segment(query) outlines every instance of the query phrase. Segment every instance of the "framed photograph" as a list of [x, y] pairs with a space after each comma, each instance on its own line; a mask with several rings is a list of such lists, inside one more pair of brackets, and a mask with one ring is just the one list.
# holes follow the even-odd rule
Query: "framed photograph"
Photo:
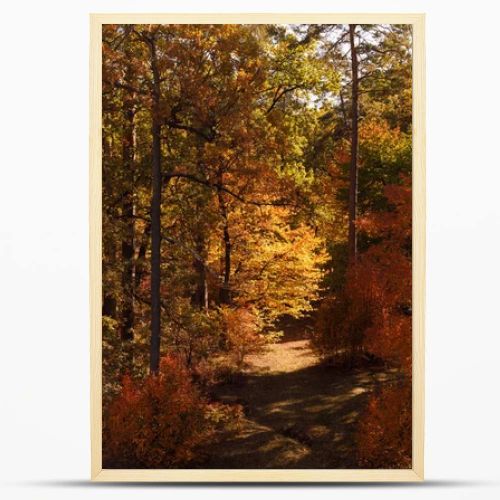
[[424, 14], [352, 14], [91, 14], [90, 21], [90, 242], [92, 480], [101, 481], [232, 482], [423, 481], [424, 405], [425, 170], [425, 137]]

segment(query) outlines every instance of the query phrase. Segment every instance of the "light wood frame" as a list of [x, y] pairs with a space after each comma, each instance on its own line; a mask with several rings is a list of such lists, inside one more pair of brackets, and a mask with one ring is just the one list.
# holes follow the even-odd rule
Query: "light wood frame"
[[[90, 256], [91, 414], [91, 479], [95, 481], [120, 482], [126, 481], [163, 482], [350, 482], [411, 482], [422, 481], [424, 477], [424, 334], [425, 312], [425, 68], [425, 14], [289, 14], [90, 14]], [[412, 468], [403, 470], [367, 469], [178, 469], [147, 470], [137, 469], [102, 469], [102, 336], [101, 313], [102, 287], [102, 213], [101, 144], [101, 49], [103, 24], [166, 24], [170, 23], [229, 24], [305, 23], [310, 24], [411, 24], [413, 28], [413, 225], [413, 326], [412, 330], [413, 358], [412, 386], [413, 390], [412, 448]]]

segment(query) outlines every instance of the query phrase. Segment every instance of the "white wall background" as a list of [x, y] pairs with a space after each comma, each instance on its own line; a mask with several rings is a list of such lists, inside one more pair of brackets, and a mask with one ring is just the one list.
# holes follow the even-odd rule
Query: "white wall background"
[[[0, 31], [0, 333], [0, 477], [6, 498], [159, 498], [164, 496], [249, 499], [262, 494], [293, 500], [310, 494], [322, 499], [337, 494], [344, 498], [454, 498], [500, 498], [500, 376], [500, 290], [500, 163], [498, 154], [500, 118], [497, 3], [484, 0], [464, 2], [366, 0], [250, 1], [91, 1], [17, 1], [3, 4]], [[426, 459], [427, 484], [415, 486], [321, 486], [309, 491], [297, 487], [223, 488], [87, 485], [89, 472], [88, 194], [88, 12], [149, 12], [343, 12], [427, 12], [428, 130], [428, 221]]]

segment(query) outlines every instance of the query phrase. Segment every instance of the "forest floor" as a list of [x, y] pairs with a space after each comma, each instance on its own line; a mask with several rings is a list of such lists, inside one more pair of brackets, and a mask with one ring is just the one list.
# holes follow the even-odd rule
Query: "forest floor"
[[366, 367], [344, 371], [321, 364], [318, 355], [313, 352], [307, 339], [286, 339], [268, 346], [264, 352], [249, 356], [243, 373], [237, 382], [223, 384], [215, 388], [214, 397], [223, 402], [243, 405], [244, 415], [238, 427], [222, 431], [216, 444], [211, 445], [204, 467], [209, 468], [356, 468], [355, 442], [357, 421], [365, 406], [370, 393], [377, 388], [394, 380], [397, 376], [393, 371], [379, 367]]

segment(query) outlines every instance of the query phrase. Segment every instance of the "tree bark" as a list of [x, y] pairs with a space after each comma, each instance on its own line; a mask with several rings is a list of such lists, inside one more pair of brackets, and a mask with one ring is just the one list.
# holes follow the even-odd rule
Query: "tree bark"
[[160, 76], [158, 67], [155, 40], [150, 38], [151, 64], [153, 74], [152, 109], [152, 179], [151, 190], [152, 194], [150, 212], [151, 210], [151, 330], [150, 353], [150, 372], [154, 374], [159, 372], [160, 358], [161, 318], [161, 195], [162, 189], [161, 166], [161, 128], [160, 105]]
[[103, 299], [102, 310], [102, 314], [103, 316], [107, 316], [113, 319], [117, 318], [116, 317], [117, 302], [114, 296], [108, 293], [105, 293]]
[[[111, 228], [107, 228], [107, 221], [103, 218], [103, 247], [102, 264], [103, 278], [107, 276], [117, 265], [115, 240]], [[107, 280], [103, 279], [102, 316], [106, 316], [115, 320], [117, 319], [117, 304], [116, 293], [111, 283]], [[102, 148], [103, 178], [103, 191], [107, 190], [106, 175], [108, 163], [112, 160], [113, 154], [110, 137], [106, 134], [106, 130], [103, 126]]]
[[358, 64], [357, 49], [355, 41], [355, 35], [356, 25], [352, 23], [349, 27], [349, 32], [351, 59], [352, 77], [352, 94], [351, 98], [352, 108], [351, 147], [351, 151], [349, 175], [349, 224], [348, 239], [349, 261], [352, 265], [356, 261], [357, 251], [357, 232], [356, 228], [357, 210], [358, 186], [358, 114], [359, 85]]
[[[132, 371], [133, 363], [134, 313], [135, 264], [134, 259], [135, 232], [134, 217], [135, 213], [134, 190], [135, 135], [134, 122], [135, 113], [133, 92], [125, 91], [123, 103], [124, 123], [124, 131], [122, 153], [122, 161], [124, 185], [125, 190], [122, 200], [122, 215], [124, 223], [122, 237], [121, 252], [123, 265], [122, 280], [123, 299], [120, 330], [124, 370], [128, 372]], [[129, 65], [125, 78], [127, 82], [131, 79], [131, 70]]]

